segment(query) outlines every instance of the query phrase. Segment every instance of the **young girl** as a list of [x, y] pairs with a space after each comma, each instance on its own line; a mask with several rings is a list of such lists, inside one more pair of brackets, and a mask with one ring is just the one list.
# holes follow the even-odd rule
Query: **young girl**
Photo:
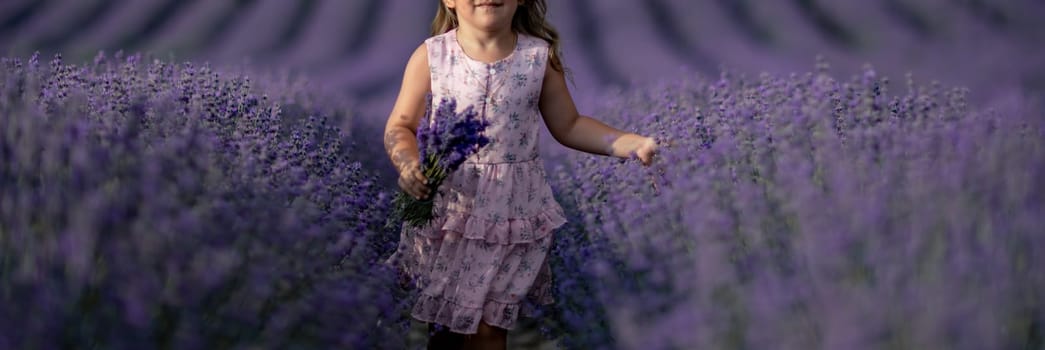
[[[538, 151], [539, 121], [541, 117], [553, 137], [564, 146], [589, 153], [626, 158], [636, 157], [648, 166], [657, 148], [653, 138], [622, 132], [577, 112], [565, 82], [557, 32], [545, 21], [546, 5], [544, 0], [441, 0], [433, 25], [433, 35], [417, 48], [406, 65], [402, 86], [385, 129], [385, 147], [400, 176], [398, 183], [403, 190], [420, 200], [434, 194], [436, 219], [422, 230], [404, 226], [398, 251], [390, 258], [418, 283], [421, 293], [412, 311], [413, 317], [430, 325], [429, 348], [506, 348], [506, 331], [513, 328], [519, 313], [529, 314], [524, 298], [535, 304], [551, 304], [551, 276], [546, 257], [551, 247], [551, 232], [567, 220], [552, 195]], [[415, 135], [429, 92], [434, 103], [447, 96], [457, 99], [459, 112], [471, 104], [491, 124], [485, 132], [492, 142], [473, 155], [433, 193], [428, 192], [420, 167], [419, 153]]]

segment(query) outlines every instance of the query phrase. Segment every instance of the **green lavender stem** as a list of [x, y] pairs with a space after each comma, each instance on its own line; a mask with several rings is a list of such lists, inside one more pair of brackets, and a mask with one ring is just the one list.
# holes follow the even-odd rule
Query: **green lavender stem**
[[422, 172], [429, 181], [428, 187], [430, 195], [423, 200], [419, 200], [408, 195], [407, 193], [400, 191], [395, 198], [395, 208], [402, 222], [416, 228], [423, 227], [432, 221], [435, 217], [433, 210], [435, 194], [438, 188], [449, 175], [446, 170], [436, 164], [439, 164], [434, 156], [429, 156], [426, 160]]

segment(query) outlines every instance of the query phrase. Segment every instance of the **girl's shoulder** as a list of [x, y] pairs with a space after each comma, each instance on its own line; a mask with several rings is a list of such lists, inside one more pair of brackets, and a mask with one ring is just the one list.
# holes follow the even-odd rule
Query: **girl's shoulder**
[[541, 38], [522, 32], [517, 32], [518, 36], [518, 45], [522, 48], [527, 48], [546, 49], [551, 45], [548, 42]]
[[431, 36], [427, 38], [423, 41], [426, 45], [439, 44], [447, 42], [449, 38], [450, 40], [456, 33], [456, 29], [452, 29], [444, 33]]
[[456, 29], [453, 29], [448, 32], [431, 36], [425, 39], [422, 45], [426, 50], [430, 57], [438, 57], [449, 53], [454, 49], [449, 45], [453, 44], [456, 45], [455, 37]]

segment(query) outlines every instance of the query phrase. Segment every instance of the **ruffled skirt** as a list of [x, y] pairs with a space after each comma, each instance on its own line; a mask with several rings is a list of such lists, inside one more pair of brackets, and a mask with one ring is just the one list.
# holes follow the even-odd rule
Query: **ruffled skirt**
[[435, 198], [436, 220], [420, 229], [404, 226], [398, 248], [388, 262], [395, 265], [415, 281], [421, 292], [411, 314], [420, 321], [436, 323], [449, 327], [451, 331], [463, 334], [475, 334], [480, 322], [506, 329], [513, 329], [518, 316], [533, 316], [533, 305], [546, 305], [554, 302], [551, 292], [552, 277], [547, 258], [553, 240], [552, 232], [566, 222], [560, 206], [555, 202], [545, 178], [543, 164], [537, 160], [527, 162], [488, 164], [466, 163], [441, 186]]

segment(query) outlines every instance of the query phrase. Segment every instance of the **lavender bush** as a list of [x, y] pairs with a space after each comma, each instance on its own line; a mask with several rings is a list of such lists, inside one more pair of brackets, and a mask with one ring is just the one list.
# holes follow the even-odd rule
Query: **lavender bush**
[[[352, 159], [339, 130], [328, 123], [327, 116], [312, 114], [307, 104], [293, 103], [288, 87], [269, 96], [255, 89], [247, 76], [222, 74], [208, 67], [158, 61], [144, 62], [141, 55], [99, 58], [91, 65], [67, 65], [58, 56], [47, 66], [34, 56], [27, 61], [5, 58], [0, 73], [0, 277], [0, 348], [84, 348], [129, 349], [396, 347], [404, 325], [393, 274], [373, 264], [394, 245], [382, 231], [389, 202], [372, 177]], [[281, 109], [288, 100], [304, 114], [294, 117]]]
[[558, 315], [546, 325], [570, 348], [862, 349], [895, 348], [993, 349], [1042, 347], [1045, 279], [1038, 266], [1045, 266], [1045, 239], [1041, 227], [1045, 191], [1040, 180], [1045, 174], [1045, 132], [1039, 102], [1018, 97], [983, 109], [966, 104], [967, 90], [915, 83], [910, 75], [896, 94], [894, 85], [869, 67], [859, 76], [837, 81], [822, 62], [813, 74], [783, 76], [764, 74], [755, 79], [723, 73], [718, 79], [695, 76], [612, 94], [592, 113], [624, 128], [656, 136], [664, 142], [656, 166], [646, 168], [627, 162], [575, 153], [561, 154], [553, 185], [574, 222], [558, 234], [554, 252]]

